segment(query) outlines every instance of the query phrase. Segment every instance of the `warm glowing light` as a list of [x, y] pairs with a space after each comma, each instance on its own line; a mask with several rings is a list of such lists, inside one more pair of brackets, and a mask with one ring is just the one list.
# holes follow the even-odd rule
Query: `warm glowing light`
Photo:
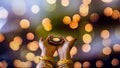
[[14, 60], [13, 64], [14, 64], [15, 67], [21, 67], [21, 61], [19, 60]]
[[30, 61], [26, 61], [25, 64], [25, 68], [31, 68], [32, 66], [32, 62]]
[[68, 36], [65, 38], [69, 41], [72, 41], [73, 39], [73, 37], [72, 36]]
[[104, 10], [104, 15], [108, 17], [112, 15], [113, 11], [111, 7], [106, 7]]
[[69, 0], [61, 0], [61, 2], [62, 6], [67, 7], [69, 4]]
[[120, 52], [120, 45], [119, 44], [115, 44], [113, 47], [113, 51], [118, 52]]
[[19, 47], [19, 43], [12, 41], [11, 41], [9, 45], [10, 48], [14, 51], [15, 51], [19, 50], [20, 46]]
[[[15, 14], [19, 16], [21, 16], [25, 14], [26, 12], [26, 4], [24, 0], [18, 0], [20, 1], [14, 0], [12, 2], [12, 10], [14, 13]], [[18, 9], [18, 7], [19, 7], [19, 8]]]
[[117, 58], [113, 58], [115, 59], [112, 59], [111, 63], [114, 67], [115, 66], [119, 65], [119, 60]]
[[105, 39], [109, 38], [110, 34], [108, 30], [102, 30], [101, 35], [102, 38]]
[[89, 12], [89, 6], [84, 4], [82, 4], [81, 6], [80, 4], [79, 11], [81, 16], [87, 16]]
[[21, 25], [19, 26], [23, 29], [26, 29], [30, 27], [30, 23], [29, 20], [25, 19], [22, 19], [19, 24]]
[[33, 40], [34, 38], [34, 34], [31, 32], [29, 32], [29, 34], [28, 32], [26, 36], [28, 40]]
[[36, 56], [34, 59], [34, 61], [37, 65], [40, 61], [40, 56]]
[[85, 52], [89, 52], [91, 50], [91, 46], [88, 44], [84, 44], [82, 47], [82, 51]]
[[20, 45], [21, 45], [23, 41], [21, 37], [19, 36], [15, 36], [17, 37], [14, 37], [13, 41], [19, 44]]
[[32, 51], [37, 51], [39, 47], [39, 45], [37, 41], [33, 41], [33, 42], [28, 43], [27, 48]]
[[37, 5], [33, 5], [31, 9], [31, 11], [35, 14], [37, 14], [40, 10], [39, 6]]
[[72, 18], [73, 20], [74, 21], [79, 22], [81, 18], [79, 14], [74, 14]]
[[58, 56], [58, 52], [56, 51], [55, 50], [53, 57], [57, 57]]
[[26, 59], [29, 61], [33, 61], [35, 57], [36, 56], [32, 53], [27, 53], [26, 55]]
[[112, 51], [113, 50], [109, 47], [104, 47], [102, 51], [104, 55], [110, 55]]
[[84, 34], [82, 38], [84, 43], [91, 43], [92, 39], [91, 35], [89, 34]]
[[119, 18], [120, 14], [118, 10], [114, 10], [112, 15], [112, 19], [116, 20], [117, 19]]
[[88, 5], [90, 4], [92, 0], [83, 0], [83, 4]]
[[82, 68], [82, 64], [81, 63], [77, 61], [77, 62], [74, 63], [74, 68]]
[[102, 60], [98, 60], [96, 63], [96, 67], [99, 68], [101, 68], [103, 65], [103, 61]]
[[56, 0], [46, 0], [48, 4], [55, 4], [56, 2]]
[[4, 35], [0, 33], [0, 43], [4, 41], [5, 39]]
[[51, 21], [49, 18], [45, 18], [42, 20], [42, 24], [45, 30], [47, 31], [51, 31], [52, 30], [52, 26]]
[[91, 22], [97, 22], [99, 18], [99, 17], [98, 13], [92, 13], [90, 17]]
[[78, 28], [78, 22], [72, 21], [69, 25], [69, 26], [71, 29], [75, 29]]
[[8, 12], [5, 8], [1, 7], [0, 8], [0, 19], [6, 19], [8, 16]]
[[100, 0], [106, 3], [108, 3], [112, 2], [112, 0]]
[[83, 63], [83, 68], [89, 68], [90, 66], [90, 62], [86, 61]]
[[85, 31], [90, 32], [93, 30], [93, 26], [92, 25], [88, 23], [88, 24], [85, 25]]
[[63, 21], [63, 23], [67, 25], [70, 24], [71, 20], [72, 19], [68, 16], [64, 16]]
[[71, 48], [73, 49], [70, 50], [70, 55], [72, 56], [76, 54], [78, 50], [75, 46]]
[[8, 65], [6, 61], [2, 61], [1, 63], [0, 61], [0, 68], [7, 68]]
[[110, 46], [111, 44], [111, 39], [103, 39], [102, 43], [103, 43], [104, 46]]

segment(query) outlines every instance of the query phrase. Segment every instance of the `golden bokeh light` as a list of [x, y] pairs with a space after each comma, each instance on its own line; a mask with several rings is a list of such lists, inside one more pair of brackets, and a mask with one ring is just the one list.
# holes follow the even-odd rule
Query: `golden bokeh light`
[[90, 62], [89, 61], [85, 61], [84, 63], [83, 61], [83, 68], [89, 68], [90, 66]]
[[5, 39], [4, 35], [0, 33], [0, 43], [4, 41]]
[[72, 19], [68, 16], [64, 16], [63, 21], [63, 23], [67, 25], [70, 24], [71, 20]]
[[25, 19], [22, 19], [19, 24], [21, 25], [19, 26], [23, 29], [28, 29], [30, 27], [30, 23], [29, 20]]
[[104, 55], [110, 55], [112, 51], [112, 49], [111, 48], [107, 46], [108, 47], [104, 47], [102, 51]]
[[69, 6], [70, 1], [68, 0], [61, 0], [61, 2], [62, 6], [66, 7]]
[[74, 20], [72, 21], [79, 22], [81, 18], [82, 17], [78, 14], [74, 14], [72, 18]]
[[34, 59], [34, 63], [38, 64], [40, 61], [40, 56], [36, 56]]
[[25, 56], [28, 61], [34, 61], [35, 56], [34, 53], [27, 53], [26, 56]]
[[101, 35], [102, 38], [105, 39], [109, 38], [110, 34], [108, 30], [102, 30]]
[[13, 41], [19, 44], [20, 45], [21, 45], [23, 41], [21, 37], [19, 36], [15, 36], [17, 37], [14, 37]]
[[120, 52], [120, 45], [118, 44], [114, 44], [113, 47], [113, 51], [116, 52]]
[[109, 3], [113, 1], [114, 0], [101, 0], [102, 2]]
[[103, 65], [103, 61], [101, 60], [97, 60], [96, 62], [96, 66], [97, 68], [101, 68]]
[[118, 19], [120, 15], [119, 10], [114, 10], [112, 15], [112, 19], [114, 19], [114, 20]]
[[70, 51], [70, 55], [72, 56], [76, 54], [78, 50], [74, 45]]
[[82, 51], [85, 52], [89, 52], [91, 50], [91, 46], [88, 44], [83, 44], [82, 47]]
[[8, 64], [6, 61], [1, 61], [0, 64], [0, 68], [7, 68]]
[[84, 4], [81, 4], [79, 8], [79, 12], [81, 16], [87, 16], [89, 12], [89, 6]]
[[93, 1], [91, 0], [82, 0], [83, 4], [88, 5]]
[[106, 7], [104, 10], [104, 15], [108, 17], [111, 16], [112, 16], [113, 10], [111, 7]]
[[10, 48], [14, 51], [18, 51], [20, 47], [19, 44], [19, 43], [12, 41], [11, 41], [9, 45]]
[[90, 32], [93, 30], [93, 26], [89, 23], [85, 25], [85, 31]]
[[31, 68], [32, 66], [32, 62], [30, 61], [26, 61], [25, 64], [25, 68]]
[[28, 32], [30, 33], [27, 33], [26, 38], [29, 40], [33, 40], [34, 38], [34, 34], [32, 32]]
[[97, 22], [99, 20], [99, 16], [98, 13], [92, 13], [90, 16], [91, 23], [92, 22]]
[[110, 46], [112, 42], [111, 43], [111, 39], [103, 39], [102, 42], [104, 46]]
[[81, 63], [77, 61], [77, 62], [74, 63], [74, 68], [82, 68], [82, 64]]
[[42, 25], [46, 31], [51, 31], [52, 30], [52, 26], [51, 21], [49, 18], [44, 18], [42, 21]]
[[112, 59], [111, 63], [114, 67], [115, 66], [119, 65], [119, 60], [117, 58], [113, 58], [115, 59]]
[[28, 43], [27, 48], [32, 51], [37, 51], [39, 47], [39, 43], [37, 41], [33, 41], [33, 42]]
[[66, 38], [68, 41], [72, 41], [73, 39], [73, 37], [69, 35], [70, 36], [66, 36]]
[[89, 34], [84, 34], [82, 38], [84, 43], [91, 43], [92, 39], [91, 35]]
[[78, 28], [78, 22], [72, 21], [69, 25], [69, 26], [71, 29], [75, 29]]

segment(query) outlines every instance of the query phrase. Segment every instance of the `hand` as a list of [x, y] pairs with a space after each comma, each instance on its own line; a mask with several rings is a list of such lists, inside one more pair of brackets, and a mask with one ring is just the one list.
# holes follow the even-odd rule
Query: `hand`
[[46, 38], [47, 39], [43, 41], [43, 39], [41, 37], [39, 41], [39, 46], [42, 51], [41, 56], [53, 57], [53, 55], [57, 47], [48, 43], [48, 39], [53, 36], [49, 36]]
[[65, 59], [71, 59], [70, 53], [71, 47], [72, 49], [74, 42], [78, 39], [74, 38], [70, 41], [69, 41], [65, 38], [63, 36], [63, 38], [65, 42], [61, 45], [58, 46], [57, 49], [59, 56], [60, 60]]

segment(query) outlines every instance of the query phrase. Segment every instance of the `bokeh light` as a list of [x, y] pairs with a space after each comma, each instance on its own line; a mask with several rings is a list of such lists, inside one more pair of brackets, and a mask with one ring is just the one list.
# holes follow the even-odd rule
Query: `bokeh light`
[[97, 22], [99, 20], [99, 16], [98, 13], [92, 13], [90, 17], [91, 22]]
[[115, 20], [119, 18], [120, 14], [118, 10], [113, 10], [112, 19], [114, 19]]
[[93, 1], [91, 0], [82, 0], [83, 4], [88, 5]]
[[111, 39], [103, 39], [102, 43], [103, 43], [104, 46], [110, 46], [111, 44]]
[[40, 61], [40, 56], [35, 56], [34, 61], [34, 63], [38, 64]]
[[19, 24], [21, 25], [19, 26], [23, 29], [28, 29], [30, 27], [30, 23], [29, 20], [25, 19], [22, 19]]
[[78, 28], [78, 22], [72, 21], [69, 25], [69, 26], [71, 29], [75, 29]]
[[19, 43], [12, 41], [11, 41], [9, 45], [10, 48], [14, 51], [18, 51], [20, 47], [19, 44]]
[[68, 0], [61, 0], [61, 2], [62, 6], [66, 7], [69, 6], [70, 1]]
[[37, 14], [40, 10], [39, 6], [38, 5], [34, 5], [31, 7], [31, 11], [35, 14]]
[[106, 3], [109, 3], [113, 1], [114, 0], [100, 0]]
[[89, 61], [85, 61], [84, 63], [83, 61], [83, 68], [89, 68], [91, 64], [90, 63]]
[[91, 46], [88, 44], [83, 44], [82, 47], [82, 51], [85, 52], [89, 52], [91, 50]]
[[0, 19], [6, 19], [8, 16], [8, 12], [4, 7], [0, 7]]
[[106, 7], [104, 10], [104, 15], [108, 17], [111, 16], [112, 16], [113, 13], [113, 9], [110, 7]]
[[56, 2], [56, 0], [46, 0], [48, 4], [55, 4]]
[[38, 41], [34, 41], [29, 43], [28, 42], [27, 48], [31, 51], [37, 51], [39, 47]]
[[66, 38], [68, 41], [72, 41], [73, 39], [73, 37], [69, 35], [70, 36], [66, 36]]
[[104, 55], [110, 55], [112, 51], [112, 49], [111, 48], [107, 46], [108, 47], [104, 47], [102, 51]]
[[29, 40], [33, 40], [35, 36], [34, 35], [32, 32], [28, 32], [30, 33], [27, 33], [26, 38]]
[[72, 19], [68, 16], [64, 16], [63, 21], [63, 23], [67, 25], [70, 24], [71, 20]]
[[0, 33], [0, 43], [4, 41], [5, 39], [4, 35]]
[[84, 4], [81, 4], [79, 8], [79, 12], [81, 16], [87, 16], [89, 12], [89, 6]]
[[51, 31], [52, 30], [52, 26], [51, 21], [49, 18], [44, 18], [42, 21], [42, 25], [46, 31]]
[[82, 64], [81, 63], [77, 61], [77, 62], [74, 63], [74, 68], [82, 68]]
[[104, 39], [105, 39], [109, 38], [110, 34], [108, 30], [102, 30], [101, 35], [100, 36]]
[[28, 61], [34, 61], [35, 56], [34, 53], [30, 53], [30, 52], [25, 55], [27, 56], [25, 56]]
[[73, 56], [77, 53], [78, 50], [74, 45], [70, 51], [70, 55]]
[[82, 38], [84, 43], [91, 43], [92, 39], [91, 35], [89, 34], [84, 34]]
[[74, 14], [72, 18], [74, 20], [72, 21], [79, 22], [81, 18], [82, 17], [78, 14]]
[[113, 51], [116, 52], [120, 52], [120, 45], [118, 44], [114, 44], [113, 47]]
[[89, 23], [85, 25], [85, 31], [90, 32], [93, 30], [93, 26]]
[[13, 40], [15, 42], [19, 45], [21, 45], [23, 41], [23, 39], [19, 36], [15, 36]]
[[96, 67], [99, 68], [103, 67], [103, 61], [101, 60], [97, 60], [96, 63]]
[[119, 64], [119, 60], [117, 58], [113, 58], [111, 62], [111, 63], [113, 66], [117, 66]]

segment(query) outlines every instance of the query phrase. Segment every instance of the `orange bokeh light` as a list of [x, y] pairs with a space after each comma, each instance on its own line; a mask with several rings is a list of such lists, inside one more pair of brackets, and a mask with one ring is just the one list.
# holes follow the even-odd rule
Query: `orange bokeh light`
[[77, 61], [77, 62], [74, 63], [74, 68], [81, 68], [82, 66], [82, 64], [81, 63]]
[[98, 13], [92, 13], [90, 17], [91, 22], [97, 22], [99, 18], [99, 17]]
[[109, 38], [110, 34], [108, 30], [102, 30], [101, 35], [102, 38], [105, 39]]
[[6, 39], [5, 38], [3, 34], [0, 34], [0, 42], [2, 42]]
[[104, 10], [104, 15], [108, 17], [112, 15], [113, 11], [111, 7], [106, 7]]
[[74, 14], [72, 18], [73, 20], [74, 21], [79, 22], [81, 18], [79, 14]]
[[91, 43], [92, 39], [91, 35], [89, 34], [84, 34], [82, 38], [84, 43]]
[[115, 59], [112, 59], [111, 63], [113, 66], [117, 66], [119, 64], [119, 60], [117, 58], [113, 58]]
[[25, 56], [28, 61], [33, 61], [35, 57], [36, 56], [32, 53], [27, 53], [26, 56]]
[[70, 24], [71, 20], [72, 19], [68, 16], [64, 16], [63, 21], [63, 23], [67, 25]]
[[96, 63], [96, 67], [101, 68], [103, 65], [103, 61], [101, 60], [97, 60]]
[[25, 19], [22, 19], [19, 24], [21, 25], [19, 26], [23, 29], [28, 29], [30, 27], [30, 23], [29, 20]]
[[102, 51], [104, 55], [110, 55], [112, 51], [112, 49], [111, 48], [107, 46], [108, 47], [104, 47]]
[[29, 32], [29, 34], [28, 32], [26, 36], [28, 40], [33, 40], [34, 38], [34, 34], [31, 32]]
[[93, 26], [92, 25], [88, 23], [88, 24], [85, 25], [85, 31], [90, 32], [93, 30]]
[[37, 51], [39, 47], [39, 45], [37, 41], [33, 41], [33, 42], [28, 43], [27, 48], [32, 51]]
[[89, 52], [91, 50], [91, 46], [89, 44], [86, 44], [82, 45], [82, 51], [85, 52]]
[[78, 28], [78, 22], [72, 21], [69, 25], [69, 26], [71, 29], [75, 29]]

